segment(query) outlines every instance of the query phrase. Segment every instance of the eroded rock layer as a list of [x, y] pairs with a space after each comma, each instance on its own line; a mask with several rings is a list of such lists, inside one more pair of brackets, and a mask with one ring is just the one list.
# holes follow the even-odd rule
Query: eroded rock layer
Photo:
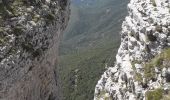
[[57, 79], [56, 80], [57, 75], [56, 71], [58, 46], [59, 44], [59, 38], [66, 26], [69, 18], [69, 4], [68, 0], [0, 0], [0, 100], [58, 100], [59, 98], [57, 88], [58, 88]]
[[162, 100], [169, 100], [167, 95], [168, 95], [170, 89], [169, 78], [168, 76], [170, 72], [170, 63], [169, 65], [170, 59], [169, 47], [170, 45], [170, 0], [131, 0], [128, 6], [129, 14], [126, 18], [122, 25], [121, 40], [121, 44], [116, 57], [116, 63], [114, 67], [110, 67], [107, 71], [105, 71], [101, 78], [98, 82], [95, 89], [95, 95], [94, 100], [146, 100], [160, 100], [164, 98], [167, 98]]

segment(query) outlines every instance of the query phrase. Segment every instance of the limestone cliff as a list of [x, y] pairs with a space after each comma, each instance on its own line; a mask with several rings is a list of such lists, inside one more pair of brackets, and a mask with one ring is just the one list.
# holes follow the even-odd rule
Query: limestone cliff
[[60, 35], [65, 28], [67, 24], [69, 17], [69, 4], [68, 0], [0, 0], [0, 100], [58, 100], [59, 98], [57, 88], [58, 89], [56, 68], [55, 68], [57, 60], [57, 56], [59, 40]]
[[126, 18], [122, 25], [121, 40], [121, 44], [116, 57], [116, 63], [114, 67], [110, 67], [107, 71], [105, 71], [101, 78], [98, 82], [95, 89], [95, 95], [94, 100], [170, 100], [169, 92], [170, 90], [170, 83], [169, 85], [170, 79], [170, 48], [169, 50], [170, 44], [170, 0], [131, 0], [128, 6], [129, 14]]

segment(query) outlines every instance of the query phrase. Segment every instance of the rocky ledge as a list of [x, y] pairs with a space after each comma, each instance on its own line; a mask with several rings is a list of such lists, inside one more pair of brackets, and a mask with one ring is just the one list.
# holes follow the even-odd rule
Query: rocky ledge
[[129, 15], [125, 19], [122, 26], [121, 39], [121, 44], [116, 57], [116, 63], [114, 67], [109, 67], [104, 73], [101, 78], [98, 82], [95, 89], [95, 93], [94, 100], [170, 100], [169, 92], [170, 90], [170, 47], [170, 0], [131, 0], [128, 6]]
[[57, 79], [57, 73], [55, 67], [57, 63], [57, 56], [59, 40], [60, 35], [65, 28], [67, 24], [69, 17], [69, 4], [68, 0], [0, 0], [0, 100], [58, 100], [59, 98], [57, 88], [58, 88]]

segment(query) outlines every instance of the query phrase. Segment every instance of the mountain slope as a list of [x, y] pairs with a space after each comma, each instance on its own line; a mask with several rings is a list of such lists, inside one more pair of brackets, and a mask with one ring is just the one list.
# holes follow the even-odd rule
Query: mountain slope
[[61, 81], [63, 92], [63, 100], [93, 100], [94, 88], [96, 83], [102, 73], [105, 69], [105, 64], [108, 63], [108, 65], [113, 64], [115, 59], [113, 56], [115, 56], [119, 43], [119, 33], [121, 29], [121, 24], [126, 14], [126, 8], [127, 0], [96, 0], [94, 4], [86, 6], [86, 2], [84, 5], [79, 5], [76, 3], [72, 3], [72, 13], [70, 22], [68, 27], [63, 37], [60, 47], [60, 67]]
[[[119, 40], [119, 33], [121, 29], [121, 27], [120, 27], [125, 15], [126, 15], [126, 7], [127, 1], [123, 0], [108, 0], [104, 2], [103, 0], [101, 1], [99, 0], [98, 3], [97, 3], [91, 7], [88, 7], [82, 8], [74, 4], [71, 7], [75, 9], [72, 9], [71, 21], [69, 27], [66, 31], [63, 38], [64, 38], [63, 43], [62, 41], [62, 46], [69, 48], [67, 49], [72, 49], [77, 50], [74, 48], [80, 48], [85, 49], [82, 47], [92, 47], [100, 43], [96, 43], [101, 40], [116, 41], [115, 39], [117, 39], [118, 42]], [[59, 50], [62, 51], [61, 53], [65, 53], [64, 52], [65, 51]], [[73, 23], [72, 21], [74, 21], [74, 25]]]

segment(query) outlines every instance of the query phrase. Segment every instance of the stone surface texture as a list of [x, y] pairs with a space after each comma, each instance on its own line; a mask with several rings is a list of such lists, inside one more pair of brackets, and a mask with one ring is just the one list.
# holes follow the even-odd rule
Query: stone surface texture
[[60, 100], [59, 95], [57, 80], [58, 75], [56, 70], [59, 39], [68, 22], [70, 13], [69, 4], [69, 0], [0, 0], [0, 100]]
[[[166, 80], [165, 73], [169, 73], [169, 69], [168, 67], [161, 69], [156, 69], [158, 68], [152, 69], [156, 74], [154, 75], [154, 79], [145, 79], [146, 70], [144, 66], [146, 62], [147, 62], [162, 52], [165, 48], [169, 48], [170, 44], [170, 0], [130, 0], [130, 2], [128, 5], [128, 9], [129, 15], [125, 19], [122, 25], [121, 40], [121, 44], [116, 57], [116, 63], [114, 67], [109, 67], [104, 73], [101, 77], [97, 84], [95, 89], [94, 100], [145, 100], [147, 91], [150, 91], [161, 88], [164, 91], [168, 90], [169, 92], [170, 86]], [[142, 79], [140, 81], [135, 79], [136, 75], [137, 76]]]

